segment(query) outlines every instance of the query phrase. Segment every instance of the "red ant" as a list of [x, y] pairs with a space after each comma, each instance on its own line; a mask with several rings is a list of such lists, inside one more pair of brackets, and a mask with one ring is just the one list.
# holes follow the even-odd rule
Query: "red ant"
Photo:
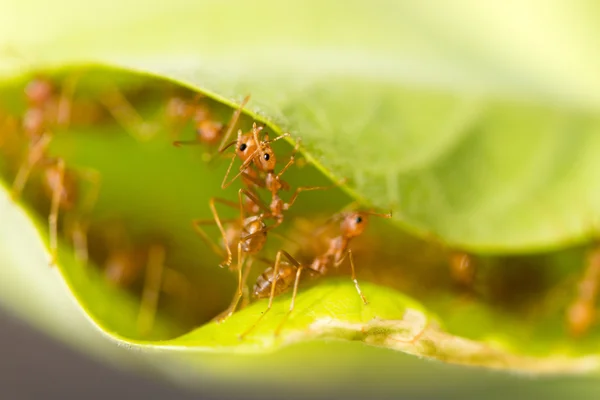
[[[74, 209], [77, 202], [78, 190], [77, 179], [73, 170], [67, 170], [63, 159], [49, 157], [47, 153], [53, 134], [50, 130], [54, 127], [68, 124], [72, 104], [71, 100], [75, 82], [71, 80], [59, 98], [55, 95], [56, 89], [51, 81], [40, 78], [30, 81], [25, 90], [28, 107], [24, 115], [22, 128], [29, 141], [28, 149], [25, 160], [19, 169], [13, 183], [12, 192], [13, 199], [18, 199], [26, 184], [30, 174], [34, 167], [39, 166], [43, 168], [43, 180], [44, 186], [51, 199], [50, 213], [48, 218], [51, 258], [50, 264], [54, 265], [56, 261], [58, 234], [58, 214], [60, 209], [67, 211]], [[99, 184], [99, 175], [94, 171], [79, 170], [76, 174], [89, 181], [95, 188], [89, 192], [88, 198], [80, 210], [84, 213], [89, 212], [92, 208], [98, 194]], [[74, 238], [77, 253], [86, 260], [88, 255], [76, 244], [82, 242], [83, 233], [81, 227], [77, 224], [74, 231]]]
[[[216, 254], [226, 258], [219, 266], [223, 267], [232, 265], [232, 257], [231, 244], [237, 242], [237, 259], [238, 289], [229, 307], [215, 319], [220, 322], [228, 318], [235, 310], [244, 293], [245, 283], [253, 262], [253, 258], [247, 256], [253, 256], [260, 252], [266, 243], [267, 233], [273, 227], [268, 227], [264, 221], [264, 213], [245, 217], [244, 210], [243, 196], [245, 195], [259, 207], [263, 207], [257, 198], [247, 190], [241, 188], [238, 192], [239, 203], [216, 197], [210, 199], [209, 204], [214, 219], [197, 219], [193, 221], [194, 229]], [[226, 252], [226, 256], [219, 246], [210, 239], [208, 235], [200, 226], [210, 224], [216, 224], [220, 231], [223, 240], [222, 245]], [[240, 217], [230, 220], [221, 220], [216, 209], [216, 202], [240, 210]], [[243, 268], [246, 263], [246, 268], [243, 273]]]
[[198, 95], [192, 103], [178, 97], [174, 97], [170, 99], [167, 105], [167, 115], [170, 119], [180, 123], [192, 119], [196, 135], [196, 139], [184, 141], [180, 140], [172, 142], [175, 146], [204, 144], [212, 146], [219, 144], [218, 148], [220, 153], [226, 148], [225, 144], [231, 135], [240, 116], [244, 106], [248, 103], [250, 96], [246, 96], [237, 110], [233, 113], [231, 118], [226, 126], [212, 118], [210, 111], [206, 105], [198, 103]]
[[586, 333], [594, 323], [595, 319], [595, 304], [597, 299], [600, 281], [600, 248], [596, 248], [588, 254], [585, 273], [580, 282], [577, 297], [570, 306], [567, 312], [566, 322], [572, 336], [579, 337]]
[[137, 322], [139, 334], [146, 334], [151, 330], [153, 326], [165, 271], [164, 260], [165, 262], [165, 248], [161, 245], [154, 245], [147, 248], [139, 248], [116, 251], [110, 254], [106, 261], [104, 274], [109, 283], [122, 287], [128, 287], [139, 281], [143, 274], [144, 280], [139, 313]]
[[[240, 172], [227, 184], [226, 181], [230, 171], [232, 163], [230, 164], [222, 184], [223, 189], [229, 186], [237, 177], [241, 175], [246, 185], [255, 192], [256, 188], [266, 188], [271, 194], [272, 199], [269, 205], [268, 217], [276, 220], [275, 226], [281, 225], [284, 217], [283, 212], [289, 209], [295, 202], [300, 193], [304, 191], [326, 190], [339, 185], [325, 186], [303, 186], [295, 189], [287, 203], [279, 195], [280, 190], [289, 190], [291, 186], [280, 177], [295, 163], [295, 156], [300, 144], [298, 140], [289, 160], [279, 173], [274, 172], [277, 161], [270, 143], [290, 135], [284, 134], [270, 141], [268, 134], [265, 134], [263, 140], [259, 141], [258, 135], [262, 128], [254, 124], [251, 132], [243, 135], [240, 130], [238, 134], [238, 150], [246, 151], [243, 155], [237, 154], [243, 162], [240, 168]], [[252, 165], [256, 166], [258, 171], [249, 167]], [[263, 174], [259, 179], [258, 172]]]
[[[196, 133], [196, 139], [189, 141], [176, 141], [172, 144], [179, 146], [186, 144], [196, 144], [203, 143], [210, 146], [215, 145], [219, 142], [221, 147], [224, 141], [222, 138], [225, 127], [222, 123], [214, 120], [207, 105], [199, 102], [201, 95], [197, 94], [192, 102], [179, 97], [173, 97], [169, 99], [166, 108], [166, 117], [178, 126], [190, 120], [193, 122], [194, 129]], [[223, 137], [228, 137], [240, 114], [243, 107], [249, 100], [249, 95], [243, 101], [239, 110], [235, 112], [230, 122], [227, 126], [227, 131]]]
[[[294, 287], [289, 310], [285, 318], [276, 331], [276, 336], [293, 310], [298, 287], [302, 271], [307, 268], [312, 274], [325, 275], [329, 269], [339, 267], [346, 258], [350, 260], [351, 276], [358, 294], [365, 306], [368, 302], [360, 288], [356, 275], [352, 250], [349, 246], [352, 239], [362, 234], [367, 226], [369, 216], [373, 215], [385, 218], [392, 218], [391, 212], [387, 214], [376, 213], [371, 211], [347, 211], [335, 215], [329, 222], [340, 221], [340, 235], [330, 239], [327, 250], [322, 254], [318, 256], [309, 264], [302, 264], [285, 251], [281, 250], [277, 253], [274, 267], [269, 267], [258, 279], [254, 287], [253, 293], [255, 298], [264, 298], [269, 290], [269, 302], [267, 308], [255, 323], [239, 336], [242, 338], [255, 328], [260, 321], [271, 309], [274, 297], [288, 289], [293, 281]], [[283, 255], [287, 262], [281, 260]]]
[[102, 230], [107, 252], [103, 263], [103, 274], [106, 281], [111, 285], [123, 288], [130, 288], [143, 280], [140, 306], [137, 323], [139, 333], [145, 335], [151, 331], [154, 321], [163, 284], [173, 270], [165, 266], [166, 252], [165, 246], [155, 241], [151, 243], [140, 245], [133, 245], [122, 224], [108, 226], [104, 225]]

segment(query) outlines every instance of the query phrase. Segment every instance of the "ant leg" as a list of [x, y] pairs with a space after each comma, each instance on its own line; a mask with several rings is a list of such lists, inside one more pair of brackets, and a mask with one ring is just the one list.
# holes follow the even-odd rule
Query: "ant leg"
[[283, 133], [282, 135], [278, 136], [276, 138], [269, 140], [263, 142], [265, 143], [272, 143], [277, 141], [286, 137], [290, 137], [290, 134], [288, 133]]
[[151, 247], [148, 253], [148, 257], [145, 274], [144, 284], [139, 312], [137, 322], [138, 333], [142, 335], [147, 335], [151, 330], [154, 324], [163, 278], [165, 255], [165, 247], [158, 245]]
[[87, 223], [82, 223], [79, 221], [73, 221], [73, 227], [72, 238], [75, 255], [76, 260], [83, 265], [87, 265], [89, 258], [88, 250], [87, 231], [88, 228]]
[[63, 85], [63, 89], [59, 98], [58, 103], [56, 119], [56, 124], [63, 128], [68, 128], [71, 119], [73, 98], [74, 98], [74, 93], [78, 82], [80, 78], [80, 73], [78, 73], [66, 79], [66, 84]]
[[274, 333], [275, 336], [279, 336], [279, 335], [284, 324], [289, 318], [290, 315], [294, 309], [296, 296], [297, 296], [297, 292], [299, 284], [301, 273], [305, 266], [300, 266], [297, 270], [294, 285], [290, 307], [288, 311], [276, 329]]
[[241, 340], [249, 333], [256, 328], [256, 327], [271, 308], [275, 294], [275, 289], [278, 278], [280, 261], [281, 259], [282, 251], [278, 251], [276, 257], [275, 264], [273, 272], [273, 280], [271, 284], [271, 291], [267, 308], [260, 316], [255, 323], [248, 328], [237, 337]]
[[81, 209], [82, 213], [86, 214], [91, 212], [95, 205], [98, 199], [100, 193], [101, 181], [101, 174], [96, 170], [88, 168], [78, 168], [78, 175], [85, 180], [89, 182], [90, 186], [87, 195], [85, 199], [82, 203]]
[[32, 145], [28, 151], [27, 157], [19, 169], [12, 186], [12, 196], [13, 200], [17, 200], [22, 192], [29, 178], [30, 173], [34, 167], [43, 157], [43, 155], [53, 136], [49, 133], [45, 133], [41, 138]]
[[270, 310], [272, 306], [275, 295], [275, 292], [277, 281], [279, 278], [279, 268], [281, 260], [281, 256], [283, 255], [294, 265], [299, 268], [300, 264], [288, 253], [285, 251], [281, 250], [277, 252], [276, 257], [275, 264], [272, 276], [273, 280], [271, 283], [271, 290], [268, 304], [267, 308], [261, 315], [256, 322], [247, 329], [241, 334], [237, 337], [241, 340], [249, 333], [255, 329], [262, 319]]
[[248, 260], [248, 265], [246, 269], [242, 278], [244, 284], [243, 285], [243, 290], [240, 308], [241, 309], [245, 308], [250, 302], [250, 293], [249, 288], [247, 284], [247, 280], [251, 269], [251, 265], [252, 265], [254, 259], [252, 258]]
[[[264, 180], [260, 180], [260, 179], [248, 173], [246, 168], [242, 173], [242, 177], [250, 182], [257, 187], [264, 188], [266, 188], [266, 184], [265, 184]], [[252, 186], [248, 184], [247, 186]]]
[[234, 162], [236, 158], [235, 155], [231, 158], [231, 159], [230, 163], [228, 167], [225, 175], [221, 184], [221, 188], [224, 189], [228, 187], [233, 181], [226, 183]]
[[50, 213], [48, 218], [49, 226], [49, 234], [51, 258], [50, 263], [50, 267], [56, 264], [57, 253], [58, 249], [58, 215], [60, 207], [60, 201], [63, 189], [65, 170], [65, 163], [63, 159], [58, 159], [56, 163], [58, 178], [57, 186], [53, 188]]
[[[242, 194], [246, 195], [246, 197], [262, 210], [265, 213], [270, 213], [270, 209], [264, 203], [255, 193], [247, 189], [239, 189], [238, 193], [240, 205], [240, 211], [241, 215], [244, 215], [244, 207], [243, 203]], [[242, 222], [243, 220], [245, 218], [242, 218]]]
[[[88, 190], [87, 195], [80, 208], [80, 213], [83, 218], [87, 218], [87, 214], [89, 214], [93, 208], [99, 195], [101, 183], [101, 176], [98, 171], [86, 168], [84, 169], [78, 169], [78, 175], [89, 182], [91, 186]], [[75, 254], [76, 259], [83, 264], [86, 265], [88, 261], [87, 222], [83, 223], [79, 220], [73, 223], [74, 227], [73, 228], [72, 237]]]
[[[211, 249], [216, 255], [222, 258], [226, 258], [227, 256], [223, 251], [209, 236], [203, 228], [200, 227], [203, 225], [212, 225], [217, 223], [214, 219], [196, 219], [191, 222], [195, 231]], [[234, 220], [223, 220], [220, 222], [233, 222], [238, 220], [236, 219]]]
[[[362, 300], [365, 305], [369, 303], [368, 302], [362, 292], [359, 285], [358, 281], [356, 277], [355, 267], [353, 258], [353, 254], [351, 249], [348, 249], [347, 252], [348, 257], [350, 261], [351, 269], [351, 273], [352, 273], [351, 277], [355, 285], [357, 291]], [[334, 265], [339, 266], [344, 259], [345, 257]]]
[[225, 311], [215, 318], [218, 323], [222, 323], [232, 315], [235, 311], [238, 305], [241, 298], [243, 297], [244, 289], [246, 286], [246, 280], [250, 271], [252, 264], [252, 257], [247, 260], [246, 270], [242, 274], [242, 269], [246, 260], [246, 257], [242, 255], [241, 242], [238, 245], [238, 287], [233, 299], [230, 305]]
[[250, 157], [243, 162], [238, 173], [227, 183], [227, 177], [228, 177], [234, 161], [235, 157], [231, 161], [224, 178], [222, 182], [221, 188], [224, 189], [228, 188], [237, 178], [246, 173], [246, 169], [249, 168], [254, 158], [258, 151], [258, 150], [252, 153]]
[[227, 129], [225, 132], [220, 144], [219, 143], [218, 151], [219, 153], [223, 151], [226, 147], [224, 147], [232, 133], [238, 121], [243, 109], [250, 99], [250, 95], [247, 95], [240, 104], [238, 108], [233, 114], [230, 120], [227, 125]]
[[296, 189], [290, 198], [288, 202], [284, 204], [284, 206], [286, 210], [290, 208], [295, 202], [296, 201], [298, 196], [301, 192], [310, 191], [323, 190], [327, 190], [335, 188], [344, 183], [345, 179], [343, 181], [339, 183], [334, 185], [324, 186], [304, 186], [296, 188]]
[[[291, 154], [287, 163], [277, 175], [279, 179], [287, 170], [291, 165], [295, 163], [295, 155], [298, 149], [300, 144], [300, 140], [298, 140]], [[282, 135], [272, 140], [275, 141], [286, 136]]]
[[99, 100], [119, 124], [125, 128], [128, 133], [138, 141], [143, 142], [152, 139], [158, 131], [158, 127], [154, 124], [150, 124], [145, 121], [121, 92], [118, 88], [113, 87], [101, 96]]
[[221, 249], [210, 239], [206, 233], [199, 225], [216, 224], [219, 229], [223, 239], [225, 249], [227, 253], [226, 260], [220, 264], [221, 267], [230, 266], [232, 262], [232, 253], [228, 242], [226, 233], [221, 220], [216, 209], [215, 203], [217, 202], [238, 209], [238, 204], [225, 199], [214, 197], [210, 199], [209, 204], [213, 216], [213, 220], [203, 220], [199, 219], [193, 220], [193, 225], [195, 230], [213, 250], [218, 255], [222, 254]]

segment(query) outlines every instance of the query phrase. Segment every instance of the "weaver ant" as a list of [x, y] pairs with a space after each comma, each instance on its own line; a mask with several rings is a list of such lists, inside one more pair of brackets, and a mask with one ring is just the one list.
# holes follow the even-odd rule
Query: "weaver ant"
[[[243, 196], [247, 197], [259, 207], [263, 207], [258, 199], [248, 190], [240, 189], [238, 193], [239, 203], [216, 197], [212, 197], [208, 202], [214, 219], [197, 219], [193, 221], [194, 229], [216, 254], [226, 259], [219, 265], [222, 267], [231, 266], [233, 258], [231, 248], [232, 243], [237, 243], [237, 261], [238, 287], [235, 295], [229, 307], [215, 319], [220, 322], [228, 318], [235, 310], [244, 293], [245, 283], [253, 262], [253, 256], [260, 252], [266, 243], [267, 233], [272, 227], [266, 225], [264, 221], [265, 217], [264, 213], [245, 217]], [[221, 220], [215, 207], [217, 202], [240, 211], [240, 217], [228, 220]], [[201, 226], [216, 224], [222, 236], [222, 246], [227, 253], [223, 255], [223, 250], [214, 242], [210, 238]], [[246, 264], [246, 270], [242, 270]]]
[[595, 322], [596, 316], [595, 308], [600, 284], [600, 247], [595, 247], [587, 256], [585, 272], [579, 284], [577, 297], [568, 308], [566, 318], [567, 326], [572, 336], [579, 337], [585, 334]]
[[[301, 143], [298, 141], [288, 161], [278, 174], [274, 170], [277, 162], [275, 154], [269, 143], [290, 135], [284, 134], [272, 140], [265, 134], [263, 140], [259, 140], [258, 135], [262, 128], [254, 124], [251, 132], [246, 134], [238, 131], [237, 150], [238, 156], [243, 162], [240, 167], [240, 171], [230, 182], [226, 183], [233, 161], [230, 164], [222, 184], [223, 189], [229, 186], [235, 179], [241, 175], [246, 186], [255, 193], [257, 188], [263, 188], [271, 192], [271, 200], [267, 217], [275, 219], [275, 227], [283, 222], [284, 216], [283, 212], [289, 209], [296, 201], [300, 193], [304, 191], [325, 190], [333, 188], [338, 185], [324, 186], [305, 186], [297, 187], [287, 202], [280, 197], [279, 192], [283, 190], [290, 190], [290, 185], [280, 177], [295, 163], [295, 155]], [[249, 168], [253, 165], [257, 169]], [[245, 152], [240, 155], [240, 151]]]
[[[273, 267], [269, 267], [258, 279], [254, 287], [253, 294], [255, 298], [264, 298], [269, 291], [269, 301], [266, 309], [255, 323], [239, 336], [242, 338], [252, 331], [271, 308], [275, 296], [289, 289], [292, 282], [294, 286], [289, 310], [284, 320], [275, 331], [276, 336], [293, 310], [298, 287], [302, 271], [306, 269], [313, 275], [324, 275], [333, 267], [338, 268], [347, 257], [351, 267], [351, 278], [364, 305], [369, 304], [360, 288], [356, 275], [352, 250], [349, 246], [352, 239], [361, 235], [365, 231], [370, 215], [386, 218], [392, 218], [391, 212], [387, 214], [376, 213], [372, 211], [348, 211], [337, 214], [328, 221], [329, 223], [339, 221], [340, 234], [330, 239], [327, 250], [320, 255], [314, 258], [310, 264], [302, 264], [288, 253], [282, 250], [277, 253], [275, 262]], [[282, 256], [286, 258], [288, 262], [282, 261]]]
[[[179, 140], [172, 143], [177, 146], [202, 143], [211, 146], [218, 144], [223, 145], [222, 137], [226, 126], [214, 119], [208, 106], [200, 102], [202, 95], [198, 94], [190, 101], [178, 96], [171, 97], [167, 102], [165, 114], [168, 120], [177, 127], [179, 127], [191, 120], [196, 134], [196, 138], [192, 140], [184, 141]], [[242, 103], [240, 108], [233, 115], [231, 120], [227, 126], [227, 131], [230, 132], [237, 121], [243, 107], [249, 100], [249, 96], [247, 96]], [[230, 133], [226, 133], [224, 137], [228, 137]]]
[[170, 267], [166, 264], [167, 248], [162, 241], [155, 238], [148, 240], [134, 242], [131, 235], [127, 232], [123, 223], [110, 223], [106, 222], [101, 225], [98, 237], [98, 231], [94, 232], [94, 244], [103, 242], [101, 249], [97, 247], [93, 257], [101, 268], [104, 279], [111, 286], [140, 292], [140, 305], [137, 320], [137, 327], [139, 335], [145, 335], [151, 332], [157, 311], [161, 295], [165, 294], [173, 296], [191, 291], [190, 284], [181, 273]]
[[[250, 96], [246, 96], [238, 108], [233, 114], [228, 124], [224, 126], [223, 124], [214, 120], [207, 106], [198, 102], [199, 95], [197, 95], [193, 102], [189, 102], [179, 97], [172, 97], [167, 104], [167, 109], [166, 113], [168, 118], [175, 123], [184, 123], [191, 119], [193, 123], [196, 134], [196, 138], [192, 140], [177, 140], [172, 143], [176, 146], [205, 144], [209, 146], [215, 146], [218, 142], [218, 152], [221, 153], [231, 145], [225, 145], [235, 127], [245, 105], [249, 102]], [[244, 149], [240, 150], [243, 154]]]
[[137, 323], [139, 334], [146, 334], [150, 331], [153, 325], [163, 283], [163, 275], [165, 272], [165, 248], [161, 245], [156, 244], [146, 248], [119, 249], [113, 252], [107, 258], [104, 270], [104, 275], [109, 283], [122, 287], [129, 287], [138, 282], [143, 277], [143, 288], [141, 296], [141, 300]]
[[[83, 204], [80, 211], [85, 214], [90, 211], [94, 204], [98, 195], [100, 180], [99, 175], [96, 171], [79, 169], [77, 170], [67, 169], [63, 158], [47, 156], [48, 148], [53, 136], [52, 129], [57, 126], [63, 126], [68, 123], [72, 104], [71, 98], [74, 90], [75, 81], [71, 80], [58, 99], [53, 82], [42, 78], [36, 78], [29, 83], [25, 89], [25, 94], [28, 105], [22, 121], [22, 129], [28, 140], [28, 146], [25, 160], [20, 167], [13, 182], [12, 191], [12, 199], [18, 199], [25, 186], [34, 167], [38, 166], [42, 168], [44, 188], [51, 199], [50, 212], [48, 217], [51, 258], [50, 266], [56, 263], [58, 234], [58, 214], [60, 209], [67, 211], [74, 210], [78, 200], [78, 177], [89, 181], [93, 187], [88, 193], [88, 198]], [[83, 261], [87, 261], [87, 253], [82, 248], [85, 244], [84, 234], [81, 226], [77, 223], [73, 231], [76, 252]]]

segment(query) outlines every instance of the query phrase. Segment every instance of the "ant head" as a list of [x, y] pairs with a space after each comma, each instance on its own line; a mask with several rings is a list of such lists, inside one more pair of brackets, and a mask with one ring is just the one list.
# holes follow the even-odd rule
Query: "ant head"
[[276, 164], [276, 157], [274, 152], [269, 144], [263, 142], [261, 144], [261, 148], [255, 158], [255, 163], [261, 171], [274, 171]]
[[256, 152], [257, 146], [252, 133], [245, 133], [247, 134], [240, 135], [237, 142], [236, 146], [236, 153], [242, 162], [246, 161], [250, 157]]
[[370, 211], [349, 211], [341, 214], [340, 216], [342, 220], [340, 225], [341, 233], [348, 238], [352, 238], [361, 235], [364, 231], [368, 223], [369, 217], [372, 215], [381, 217], [386, 218], [391, 218], [391, 212], [387, 214], [383, 214]]
[[368, 221], [368, 215], [364, 213], [360, 212], [349, 212], [344, 215], [340, 225], [341, 230], [343, 235], [350, 238], [358, 236], [362, 234], [367, 225]]
[[30, 104], [37, 105], [41, 105], [47, 101], [50, 100], [54, 93], [54, 87], [52, 83], [48, 80], [43, 78], [35, 78], [28, 83], [25, 89], [25, 95], [27, 100]]
[[263, 128], [262, 126], [258, 127], [256, 123], [254, 123], [252, 129], [252, 133], [255, 143], [258, 148], [256, 152], [253, 156], [253, 160], [258, 169], [262, 171], [273, 171], [276, 165], [276, 158], [274, 153], [269, 143], [269, 137], [267, 133], [265, 133], [263, 139], [259, 141], [259, 137], [258, 135]]

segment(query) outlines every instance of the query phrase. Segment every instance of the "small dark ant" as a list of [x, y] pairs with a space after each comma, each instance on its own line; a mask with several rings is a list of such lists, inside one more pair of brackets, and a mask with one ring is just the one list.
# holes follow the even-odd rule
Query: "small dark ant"
[[[287, 290], [294, 281], [294, 287], [289, 310], [284, 320], [275, 332], [276, 336], [294, 308], [295, 300], [302, 271], [307, 268], [311, 274], [324, 275], [333, 267], [338, 268], [347, 257], [350, 261], [351, 271], [351, 276], [358, 294], [365, 305], [369, 303], [360, 289], [356, 274], [352, 250], [349, 246], [352, 239], [361, 235], [365, 231], [370, 215], [386, 218], [392, 218], [391, 210], [388, 214], [376, 213], [372, 211], [347, 211], [335, 215], [328, 222], [340, 221], [340, 235], [330, 239], [327, 250], [322, 254], [318, 256], [309, 264], [301, 264], [288, 253], [282, 250], [277, 253], [274, 267], [269, 267], [258, 279], [253, 291], [254, 297], [259, 298], [267, 297], [265, 292], [269, 291], [269, 302], [266, 309], [255, 323], [239, 336], [242, 338], [252, 331], [271, 308], [275, 295]], [[288, 262], [282, 261], [282, 256], [286, 258]]]

